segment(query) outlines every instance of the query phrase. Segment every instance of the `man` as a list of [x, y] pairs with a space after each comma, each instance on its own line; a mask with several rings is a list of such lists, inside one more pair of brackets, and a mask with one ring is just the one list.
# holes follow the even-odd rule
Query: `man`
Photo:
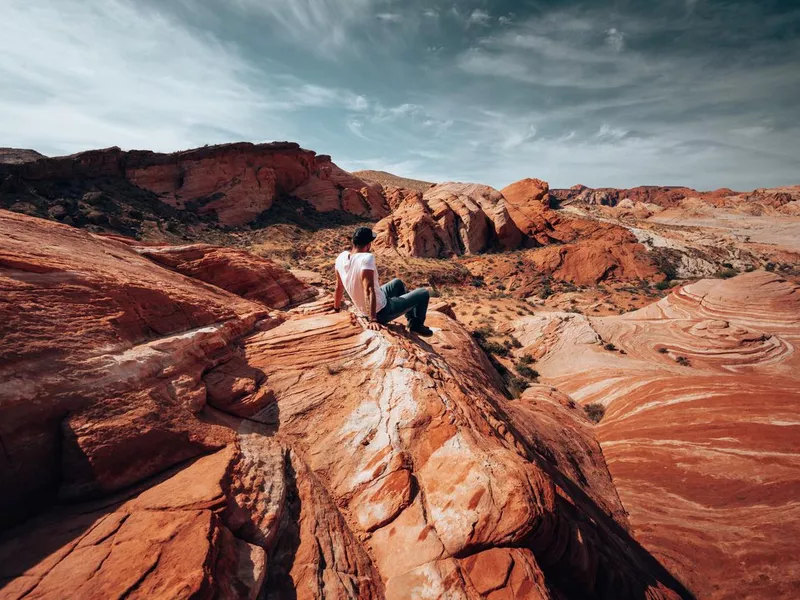
[[340, 309], [345, 289], [353, 303], [369, 321], [368, 329], [375, 330], [404, 314], [407, 318], [409, 330], [423, 336], [431, 336], [434, 332], [424, 324], [430, 295], [427, 289], [419, 288], [407, 294], [404, 283], [399, 279], [395, 279], [380, 287], [374, 254], [370, 253], [372, 241], [377, 237], [368, 227], [358, 227], [352, 238], [352, 249], [341, 253], [337, 258], [335, 264], [337, 279], [334, 301], [335, 311]]

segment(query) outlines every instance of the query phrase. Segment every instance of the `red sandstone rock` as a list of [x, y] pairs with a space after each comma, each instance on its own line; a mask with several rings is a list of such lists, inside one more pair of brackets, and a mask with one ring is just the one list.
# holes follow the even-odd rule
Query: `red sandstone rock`
[[724, 280], [704, 280], [687, 286], [651, 306], [622, 316], [594, 318], [571, 314], [543, 314], [518, 320], [515, 334], [525, 347], [521, 352], [534, 354], [544, 383], [556, 387], [584, 405], [597, 402], [606, 406], [606, 414], [595, 431], [624, 508], [629, 513], [632, 533], [698, 596], [705, 598], [748, 597], [789, 597], [800, 583], [800, 562], [792, 549], [800, 532], [796, 496], [800, 486], [798, 427], [800, 420], [797, 344], [800, 339], [800, 287], [763, 270]]
[[307, 201], [317, 210], [323, 212], [329, 212], [335, 210], [342, 210], [356, 215], [377, 218], [385, 216], [389, 211], [382, 193], [381, 185], [369, 184], [346, 172], [331, 162], [330, 156], [324, 155], [318, 155], [315, 160], [314, 170], [305, 182], [293, 190], [292, 194]]
[[344, 210], [354, 214], [378, 218], [389, 213], [380, 186], [368, 183], [341, 170], [326, 156], [302, 149], [296, 143], [277, 142], [265, 144], [238, 143], [207, 147], [168, 154], [140, 151], [125, 152], [117, 148], [90, 151], [66, 157], [46, 158], [14, 165], [0, 163], [0, 181], [5, 175], [19, 181], [63, 180], [103, 178], [124, 179], [145, 190], [156, 193], [162, 201], [176, 208], [204, 214], [214, 212], [222, 225], [239, 226], [247, 224], [273, 205], [277, 198], [293, 195], [307, 201], [319, 211]]
[[211, 597], [315, 597], [404, 598], [416, 596], [518, 598], [542, 597], [675, 598], [680, 586], [628, 538], [609, 476], [583, 421], [565, 415], [570, 432], [552, 432], [552, 418], [569, 408], [523, 405], [506, 398], [499, 375], [465, 329], [442, 312], [429, 313], [435, 335], [423, 342], [392, 329], [367, 331], [347, 313], [331, 313], [329, 299], [269, 318], [263, 305], [161, 267], [124, 244], [37, 219], [0, 212], [0, 287], [4, 345], [0, 370], [3, 454], [4, 525], [21, 522], [24, 506], [57, 501], [56, 493], [80, 505], [54, 508], [39, 521], [27, 521], [0, 539], [2, 597]]
[[101, 239], [84, 231], [0, 210], [0, 338], [0, 406], [4, 415], [0, 425], [6, 460], [1, 476], [3, 522], [13, 521], [26, 510], [47, 501], [60, 486], [63, 494], [72, 496], [117, 489], [182, 460], [226, 444], [227, 432], [201, 425], [194, 414], [206, 401], [200, 377], [203, 371], [220, 360], [229, 341], [251, 328], [256, 320], [267, 316], [266, 307], [160, 268], [121, 243]]
[[502, 194], [490, 187], [474, 184], [447, 183], [437, 185], [425, 191], [421, 199], [418, 194], [407, 194], [391, 215], [379, 223], [375, 228], [378, 238], [375, 243], [376, 248], [394, 248], [407, 256], [432, 257], [479, 253], [492, 247], [499, 247], [506, 250], [516, 248], [522, 240], [522, 234], [509, 215]]
[[271, 308], [284, 308], [315, 298], [317, 291], [271, 261], [256, 256], [244, 251], [201, 244], [160, 247], [145, 246], [136, 248], [139, 253], [155, 262], [185, 275], [211, 284], [247, 299], [257, 301]]

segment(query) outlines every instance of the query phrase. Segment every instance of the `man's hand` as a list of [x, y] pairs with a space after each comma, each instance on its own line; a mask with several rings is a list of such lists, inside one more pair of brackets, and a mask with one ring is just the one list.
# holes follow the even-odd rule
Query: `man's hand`
[[379, 331], [382, 327], [382, 326], [379, 322], [375, 321], [369, 321], [367, 324], [367, 328], [370, 330], [375, 331]]

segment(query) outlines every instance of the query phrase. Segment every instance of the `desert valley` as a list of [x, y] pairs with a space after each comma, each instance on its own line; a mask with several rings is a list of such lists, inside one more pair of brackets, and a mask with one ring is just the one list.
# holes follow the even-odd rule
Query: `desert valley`
[[[800, 596], [800, 353], [800, 187], [704, 191], [678, 187], [553, 189], [535, 173], [500, 190], [476, 183], [423, 182], [378, 171], [345, 172], [328, 157], [288, 142], [225, 144], [168, 154], [112, 148], [53, 158], [29, 150], [0, 150], [0, 598], [443, 598], [450, 599], [605, 598], [790, 598]], [[381, 280], [396, 278], [431, 289], [430, 338], [417, 337], [400, 324], [369, 331], [354, 310], [333, 311], [333, 262], [359, 224], [373, 228]]]

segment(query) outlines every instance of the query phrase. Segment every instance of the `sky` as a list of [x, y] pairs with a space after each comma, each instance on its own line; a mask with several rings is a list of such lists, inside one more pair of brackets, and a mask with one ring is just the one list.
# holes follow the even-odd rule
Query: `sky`
[[685, 185], [701, 189], [725, 187], [741, 190], [800, 183], [800, 2], [767, 0], [558, 1], [418, 0], [0, 0], [0, 146], [30, 148], [51, 156], [110, 146], [167, 152], [223, 142], [289, 140], [326, 155], [347, 170], [376, 169], [422, 180], [480, 182], [500, 188], [524, 177], [539, 177], [555, 187], [588, 186]]

